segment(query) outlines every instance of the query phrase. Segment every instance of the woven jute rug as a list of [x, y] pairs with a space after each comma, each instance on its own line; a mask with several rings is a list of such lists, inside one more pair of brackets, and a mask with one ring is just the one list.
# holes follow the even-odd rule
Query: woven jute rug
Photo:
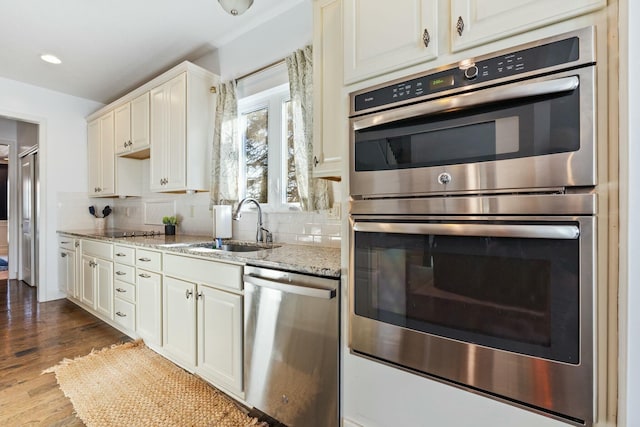
[[142, 341], [135, 341], [106, 348], [72, 360], [68, 359], [42, 373], [55, 373], [60, 388], [71, 401], [78, 417], [88, 426], [215, 426], [226, 427], [265, 426], [256, 419], [247, 416], [234, 401], [199, 378], [188, 373], [148, 348]]

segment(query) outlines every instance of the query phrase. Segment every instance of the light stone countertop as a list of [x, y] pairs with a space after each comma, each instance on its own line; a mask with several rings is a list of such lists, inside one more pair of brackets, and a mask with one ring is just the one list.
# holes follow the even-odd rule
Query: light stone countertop
[[[205, 235], [181, 235], [167, 236], [163, 235], [116, 238], [108, 237], [109, 229], [103, 233], [95, 230], [57, 230], [60, 233], [76, 237], [107, 241], [112, 243], [130, 245], [177, 253], [227, 261], [237, 262], [262, 267], [272, 268], [333, 278], [340, 278], [340, 248], [326, 247], [281, 243], [275, 242], [272, 249], [264, 245], [265, 249], [248, 252], [232, 252], [210, 249], [213, 238]], [[239, 242], [225, 239], [223, 243], [251, 244], [254, 242]]]

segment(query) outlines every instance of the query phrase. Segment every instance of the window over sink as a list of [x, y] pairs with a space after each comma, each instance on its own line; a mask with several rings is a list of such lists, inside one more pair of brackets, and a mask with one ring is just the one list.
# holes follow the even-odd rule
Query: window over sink
[[240, 137], [239, 176], [239, 189], [240, 197], [253, 197], [261, 203], [276, 209], [299, 207], [299, 199], [295, 174], [291, 104], [288, 83], [283, 83], [238, 99], [239, 133]]

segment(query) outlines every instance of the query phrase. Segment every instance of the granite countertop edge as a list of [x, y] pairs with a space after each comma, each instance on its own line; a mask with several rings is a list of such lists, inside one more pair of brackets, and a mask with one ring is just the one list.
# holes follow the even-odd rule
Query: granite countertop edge
[[[162, 235], [113, 238], [98, 231], [80, 230], [57, 230], [58, 233], [76, 237], [104, 241], [113, 243], [159, 250], [166, 252], [230, 262], [234, 262], [261, 267], [271, 268], [332, 278], [340, 278], [341, 273], [340, 262], [340, 248], [311, 245], [284, 243], [275, 243], [273, 248], [267, 248], [249, 252], [230, 252], [218, 250], [202, 251], [197, 249], [213, 242], [213, 238], [205, 235], [180, 235], [168, 236]], [[249, 244], [254, 242], [235, 241], [225, 239], [225, 243]]]

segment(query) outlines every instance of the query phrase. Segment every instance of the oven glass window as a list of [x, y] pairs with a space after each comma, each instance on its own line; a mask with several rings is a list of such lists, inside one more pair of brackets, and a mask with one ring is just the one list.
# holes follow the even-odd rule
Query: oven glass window
[[578, 240], [479, 237], [356, 232], [354, 240], [355, 314], [391, 324], [449, 338], [519, 353], [575, 364], [579, 363], [579, 257]]
[[540, 99], [527, 99], [465, 110], [408, 119], [355, 131], [355, 171], [367, 171], [401, 169], [480, 162], [537, 156], [557, 153], [577, 151], [580, 147], [579, 89], [565, 93]]

